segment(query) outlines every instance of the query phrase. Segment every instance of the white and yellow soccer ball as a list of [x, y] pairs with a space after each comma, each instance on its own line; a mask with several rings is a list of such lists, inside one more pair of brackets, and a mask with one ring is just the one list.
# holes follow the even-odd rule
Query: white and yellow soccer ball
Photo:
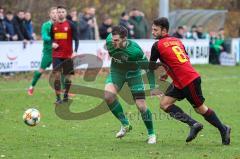
[[36, 126], [40, 121], [40, 117], [41, 117], [40, 113], [37, 109], [33, 108], [31, 108], [27, 109], [24, 113], [23, 118], [24, 123], [29, 126]]

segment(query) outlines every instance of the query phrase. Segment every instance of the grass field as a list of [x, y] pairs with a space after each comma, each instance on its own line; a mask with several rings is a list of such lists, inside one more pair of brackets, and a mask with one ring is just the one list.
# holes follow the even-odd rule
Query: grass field
[[[55, 99], [54, 93], [49, 86], [47, 78], [40, 80], [36, 88], [34, 96], [30, 97], [26, 94], [26, 89], [29, 85], [32, 74], [22, 75], [8, 79], [0, 78], [0, 158], [28, 159], [32, 158], [41, 159], [49, 158], [54, 159], [112, 158], [154, 158], [175, 159], [173, 158], [206, 159], [213, 158], [240, 159], [240, 130], [239, 126], [240, 118], [240, 67], [226, 67], [205, 65], [207, 66], [195, 66], [198, 71], [202, 74], [202, 82], [203, 90], [206, 100], [206, 104], [216, 111], [224, 122], [232, 127], [232, 142], [230, 146], [222, 146], [218, 131], [207, 123], [201, 116], [197, 115], [186, 101], [176, 103], [206, 126], [198, 137], [192, 142], [186, 145], [185, 140], [189, 130], [187, 126], [172, 119], [165, 115], [159, 108], [159, 101], [155, 98], [147, 98], [148, 105], [153, 113], [155, 130], [158, 137], [158, 143], [155, 145], [147, 145], [145, 141], [147, 136], [144, 125], [134, 105], [129, 105], [121, 100], [133, 126], [133, 131], [122, 139], [115, 139], [115, 133], [120, 129], [120, 124], [110, 112], [89, 120], [76, 121], [62, 120], [56, 115], [53, 103]], [[78, 95], [74, 97], [71, 107], [71, 111], [76, 112], [82, 112], [90, 109], [101, 103], [102, 99]], [[40, 124], [35, 127], [29, 127], [24, 124], [22, 120], [23, 112], [29, 107], [34, 107], [40, 110], [42, 116]], [[81, 77], [75, 77], [74, 80], [89, 86], [104, 89], [104, 84], [105, 76], [99, 76], [95, 82], [82, 82]]]

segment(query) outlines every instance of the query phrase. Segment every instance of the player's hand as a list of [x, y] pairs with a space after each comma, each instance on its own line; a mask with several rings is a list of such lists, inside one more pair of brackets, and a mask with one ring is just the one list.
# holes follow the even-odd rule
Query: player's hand
[[18, 40], [18, 36], [16, 35], [15, 34], [12, 38], [14, 41]]
[[77, 57], [77, 52], [73, 52], [71, 57], [74, 58], [76, 55]]
[[152, 89], [151, 91], [150, 89], [150, 94], [151, 98], [155, 96], [157, 96], [159, 98], [163, 96], [165, 94], [158, 89]]
[[60, 46], [56, 43], [52, 43], [52, 48], [54, 49], [56, 49]]
[[160, 81], [166, 81], [168, 77], [168, 75], [166, 74], [161, 76], [160, 76], [159, 80], [160, 78]]

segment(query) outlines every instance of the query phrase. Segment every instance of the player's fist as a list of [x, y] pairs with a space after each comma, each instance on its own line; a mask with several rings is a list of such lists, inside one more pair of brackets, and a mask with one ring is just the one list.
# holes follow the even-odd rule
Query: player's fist
[[153, 89], [149, 91], [151, 92], [150, 93], [151, 97], [156, 96], [160, 98], [161, 97], [165, 94], [158, 89]]
[[52, 48], [54, 49], [56, 49], [60, 46], [56, 43], [52, 43]]

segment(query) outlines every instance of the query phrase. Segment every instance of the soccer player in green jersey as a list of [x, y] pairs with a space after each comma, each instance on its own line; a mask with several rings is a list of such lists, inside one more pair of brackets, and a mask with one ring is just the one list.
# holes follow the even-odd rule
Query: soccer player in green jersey
[[40, 69], [39, 70], [34, 72], [34, 74], [31, 85], [28, 90], [28, 93], [30, 96], [33, 95], [34, 88], [40, 78], [42, 74], [46, 69], [47, 68], [52, 64], [52, 41], [50, 33], [51, 33], [51, 28], [53, 23], [57, 21], [58, 17], [57, 16], [57, 9], [56, 7], [52, 7], [51, 9], [50, 7], [49, 14], [50, 20], [43, 23], [41, 30], [42, 39], [43, 41], [43, 54], [41, 62]]
[[[116, 135], [117, 139], [123, 137], [133, 128], [129, 123], [128, 118], [124, 114], [123, 109], [116, 96], [123, 86], [125, 82], [127, 82], [138, 109], [140, 112], [143, 120], [148, 132], [148, 144], [156, 144], [156, 136], [154, 132], [152, 118], [152, 114], [146, 105], [144, 87], [141, 70], [141, 67], [138, 67], [138, 62], [146, 62], [148, 61], [142, 50], [138, 44], [133, 41], [127, 39], [128, 35], [127, 29], [122, 26], [114, 26], [112, 32], [106, 39], [106, 46], [110, 56], [111, 56], [112, 60], [111, 62], [110, 73], [107, 78], [105, 88], [105, 95], [104, 93], [105, 100], [109, 108], [116, 118], [120, 121], [122, 125], [120, 131]], [[136, 68], [131, 66], [136, 65]]]

